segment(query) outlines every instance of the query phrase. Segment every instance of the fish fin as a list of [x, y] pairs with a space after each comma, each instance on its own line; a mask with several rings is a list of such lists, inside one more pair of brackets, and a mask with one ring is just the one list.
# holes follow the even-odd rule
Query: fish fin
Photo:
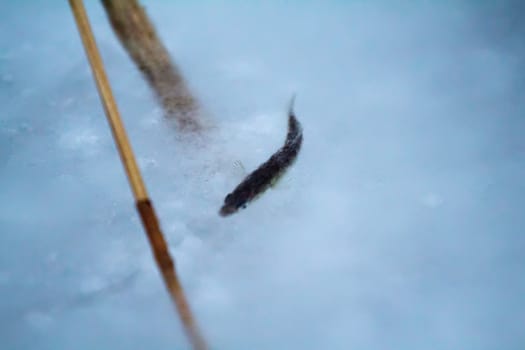
[[238, 176], [243, 178], [247, 176], [248, 174], [248, 173], [242, 162], [239, 160], [237, 160], [233, 163], [236, 174], [238, 174], [240, 175]]
[[291, 188], [291, 180], [288, 178], [285, 179], [279, 178], [275, 180], [274, 180], [270, 186], [272, 190], [283, 190]]
[[285, 189], [290, 187], [291, 182], [290, 178], [285, 175], [287, 174], [281, 174], [273, 179], [270, 183], [270, 187], [273, 189]]

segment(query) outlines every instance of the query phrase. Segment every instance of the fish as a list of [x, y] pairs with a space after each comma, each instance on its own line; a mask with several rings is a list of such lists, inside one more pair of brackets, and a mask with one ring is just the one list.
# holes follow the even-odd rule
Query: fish
[[294, 111], [295, 95], [291, 99], [288, 111], [288, 129], [286, 138], [283, 146], [276, 151], [267, 161], [262, 164], [255, 170], [244, 178], [240, 184], [230, 193], [225, 197], [224, 202], [218, 214], [224, 217], [234, 214], [241, 209], [245, 209], [249, 203], [256, 199], [269, 188], [275, 185], [295, 162], [297, 158], [303, 142], [303, 136], [302, 127], [296, 116]]

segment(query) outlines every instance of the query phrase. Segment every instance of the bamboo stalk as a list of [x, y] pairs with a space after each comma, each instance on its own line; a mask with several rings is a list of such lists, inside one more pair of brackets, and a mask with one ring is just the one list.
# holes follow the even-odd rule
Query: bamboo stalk
[[157, 35], [154, 27], [142, 6], [135, 0], [101, 0], [114, 31], [120, 41], [149, 84], [164, 109], [165, 115], [176, 120], [180, 129], [184, 131], [197, 131], [202, 129], [202, 123], [199, 117], [199, 107], [197, 101], [192, 94], [176, 64], [171, 60], [168, 52]]
[[149, 198], [124, 127], [105, 72], [102, 60], [98, 51], [96, 44], [82, 0], [69, 0], [95, 80], [113, 136], [136, 202], [136, 207], [139, 213], [151, 247], [153, 254], [166, 286], [175, 305], [187, 335], [195, 350], [207, 350], [207, 345], [198, 328], [193, 316], [175, 269], [174, 263], [170, 255], [152, 204]]

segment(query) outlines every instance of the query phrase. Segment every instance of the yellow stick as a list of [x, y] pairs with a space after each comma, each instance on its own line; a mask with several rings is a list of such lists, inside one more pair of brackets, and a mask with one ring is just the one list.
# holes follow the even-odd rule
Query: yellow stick
[[95, 80], [115, 142], [136, 201], [136, 206], [149, 240], [155, 259], [163, 277], [166, 286], [175, 305], [188, 337], [195, 350], [204, 350], [208, 348], [197, 326], [177, 275], [173, 261], [170, 255], [153, 207], [148, 195], [118, 111], [104, 68], [88, 19], [82, 0], [69, 0]]

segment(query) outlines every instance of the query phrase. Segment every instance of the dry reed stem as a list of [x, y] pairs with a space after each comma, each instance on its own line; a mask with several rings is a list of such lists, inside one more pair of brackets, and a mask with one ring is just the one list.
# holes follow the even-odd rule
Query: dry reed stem
[[104, 68], [88, 19], [82, 0], [69, 0], [94, 77], [101, 98], [112, 133], [134, 195], [137, 209], [139, 213], [158, 267], [162, 275], [165, 284], [175, 305], [187, 335], [195, 350], [207, 350], [205, 341], [200, 332], [194, 319], [182, 287], [176, 272], [175, 266], [170, 254], [153, 207], [150, 201], [132, 150], [107, 78]]
[[167, 116], [176, 120], [181, 130], [186, 131], [197, 131], [202, 129], [202, 123], [199, 117], [198, 103], [191, 93], [180, 71], [170, 58], [169, 54], [157, 35], [154, 27], [142, 6], [135, 0], [101, 0], [106, 11], [113, 29], [122, 44], [136, 65], [141, 71], [161, 103]]

